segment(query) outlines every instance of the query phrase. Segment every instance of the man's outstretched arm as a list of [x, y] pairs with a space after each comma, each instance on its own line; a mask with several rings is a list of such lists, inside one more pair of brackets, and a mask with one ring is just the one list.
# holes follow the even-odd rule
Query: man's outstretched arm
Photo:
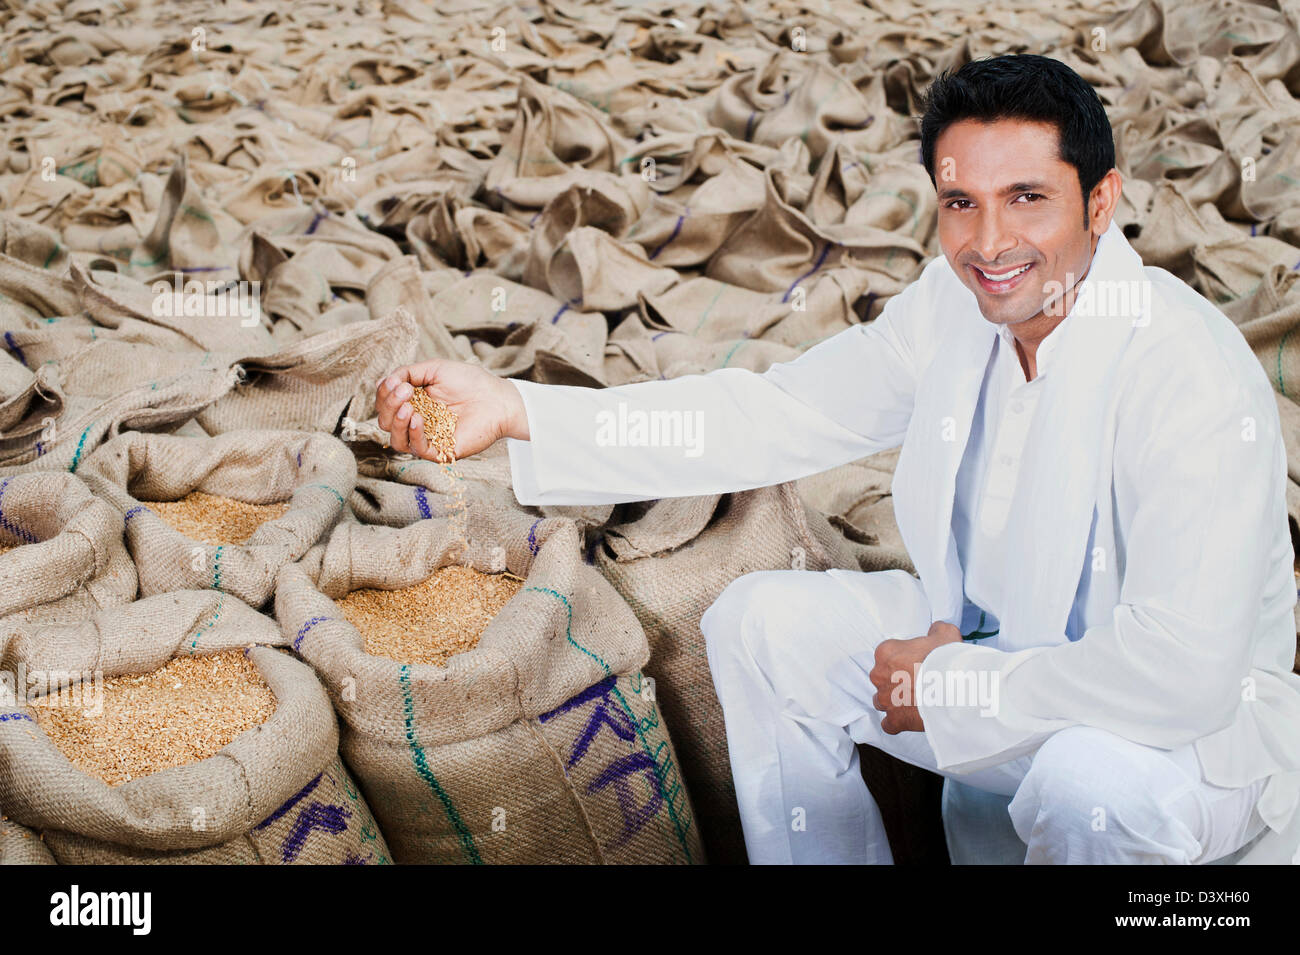
[[910, 296], [906, 292], [891, 301], [876, 322], [847, 329], [791, 361], [774, 365], [761, 375], [744, 369], [724, 369], [701, 375], [597, 389], [515, 383], [525, 403], [529, 441], [510, 440], [510, 456], [516, 496], [522, 504], [607, 503], [739, 491], [803, 477], [901, 444], [910, 418], [917, 374]]
[[901, 444], [910, 417], [917, 376], [916, 321], [924, 294], [919, 280], [890, 301], [876, 322], [847, 329], [791, 361], [775, 365], [762, 375], [738, 368], [601, 389], [551, 385], [497, 378], [480, 368], [442, 359], [402, 368], [379, 384], [377, 399], [380, 426], [390, 432], [393, 448], [431, 458], [422, 423], [407, 403], [414, 387], [423, 387], [458, 414], [457, 457], [475, 454], [501, 438], [508, 439], [514, 489], [520, 504], [596, 504], [737, 491], [803, 477]]

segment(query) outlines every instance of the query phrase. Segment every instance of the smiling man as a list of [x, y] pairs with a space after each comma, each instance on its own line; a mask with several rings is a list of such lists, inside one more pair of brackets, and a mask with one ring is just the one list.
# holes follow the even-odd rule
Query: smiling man
[[[598, 503], [734, 491], [800, 478], [901, 444], [893, 487], [898, 525], [918, 572], [763, 571], [735, 579], [708, 610], [701, 624], [720, 701], [749, 856], [753, 862], [890, 862], [879, 812], [859, 773], [855, 744], [863, 741], [991, 796], [1028, 862], [1210, 862], [1250, 844], [1289, 860], [1300, 838], [1300, 678], [1292, 675], [1295, 594], [1285, 497], [1286, 460], [1273, 393], [1260, 365], [1231, 321], [1170, 273], [1143, 265], [1113, 220], [1121, 189], [1110, 126], [1096, 92], [1062, 63], [1021, 54], [972, 62], [933, 83], [921, 124], [923, 161], [937, 188], [940, 256], [872, 322], [849, 329], [762, 374], [736, 369], [599, 390], [508, 381], [444, 360], [401, 369], [378, 387], [379, 417], [395, 448], [429, 456], [422, 428], [405, 401], [421, 385], [463, 415], [457, 453], [469, 455], [506, 436], [517, 498], [524, 504]], [[596, 421], [614, 412], [697, 414], [703, 427], [694, 457], [675, 447], [598, 443]]]

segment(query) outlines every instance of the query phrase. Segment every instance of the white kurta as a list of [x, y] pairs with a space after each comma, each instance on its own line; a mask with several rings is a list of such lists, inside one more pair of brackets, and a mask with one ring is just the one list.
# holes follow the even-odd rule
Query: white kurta
[[[1144, 745], [1168, 749], [1194, 743], [1208, 782], [1235, 789], [1268, 778], [1257, 810], [1293, 853], [1300, 836], [1300, 677], [1293, 675], [1295, 589], [1285, 500], [1286, 460], [1272, 388], [1236, 326], [1169, 272], [1144, 266], [1114, 224], [1102, 238], [1074, 308], [1044, 358], [1042, 381], [1006, 388], [1003, 408], [983, 393], [998, 333], [941, 256], [871, 323], [847, 330], [762, 374], [736, 369], [597, 390], [519, 382], [533, 440], [508, 442], [516, 495], [522, 504], [602, 503], [735, 491], [796, 479], [902, 444], [893, 493], [899, 528], [925, 590], [932, 618], [971, 627], [972, 594], [996, 606], [997, 642], [948, 644], [929, 655], [922, 672], [995, 672], [1001, 686], [998, 713], [981, 716], [978, 707], [920, 705], [938, 767], [964, 773], [1021, 757], [1067, 726], [1095, 726]], [[636, 427], [621, 429], [610, 445], [609, 419], [631, 422], [674, 413], [703, 423], [699, 443], [647, 446]], [[1104, 302], [1108, 287], [1140, 285], [1148, 299], [1137, 319], [1081, 308], [1079, 302]], [[1007, 497], [1006, 524], [983, 543], [960, 523], [978, 510], [999, 518], [989, 500]], [[1010, 411], [1016, 401], [1032, 401], [1035, 413]], [[988, 474], [979, 508], [974, 477]], [[988, 469], [974, 462], [989, 449]]]
[[985, 646], [997, 646], [998, 623], [1008, 586], [1002, 572], [1008, 540], [1006, 529], [1031, 423], [1042, 394], [1044, 381], [1070, 318], [1066, 318], [1040, 343], [1036, 356], [1036, 378], [1027, 381], [1017, 353], [1014, 336], [1006, 327], [1000, 327], [981, 390], [970, 436], [958, 473], [954, 503], [952, 529], [959, 558], [964, 569], [964, 608], [960, 632], [979, 640]]

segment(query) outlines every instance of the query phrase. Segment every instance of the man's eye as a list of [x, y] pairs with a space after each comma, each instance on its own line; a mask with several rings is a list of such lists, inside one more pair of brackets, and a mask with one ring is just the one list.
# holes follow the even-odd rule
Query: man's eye
[[966, 199], [955, 199], [946, 204], [948, 208], [957, 208], [959, 203], [967, 203], [970, 201]]
[[1026, 198], [1032, 201], [1044, 198], [1041, 194], [1033, 193], [1023, 193], [1018, 196], [1017, 199]]

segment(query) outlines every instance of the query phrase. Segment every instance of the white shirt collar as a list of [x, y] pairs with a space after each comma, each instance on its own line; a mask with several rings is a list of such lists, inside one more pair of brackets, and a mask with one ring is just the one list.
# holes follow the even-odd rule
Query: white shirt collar
[[[1051, 362], [1052, 356], [1063, 337], [1062, 331], [1069, 321], [1073, 313], [1072, 309], [1064, 319], [1041, 341], [1036, 352], [1035, 361], [1037, 374], [1036, 378], [1042, 376]], [[997, 325], [998, 333], [1006, 347], [1010, 350], [1010, 354], [1019, 366], [1019, 354], [1016, 350], [1015, 336], [1008, 325]]]

